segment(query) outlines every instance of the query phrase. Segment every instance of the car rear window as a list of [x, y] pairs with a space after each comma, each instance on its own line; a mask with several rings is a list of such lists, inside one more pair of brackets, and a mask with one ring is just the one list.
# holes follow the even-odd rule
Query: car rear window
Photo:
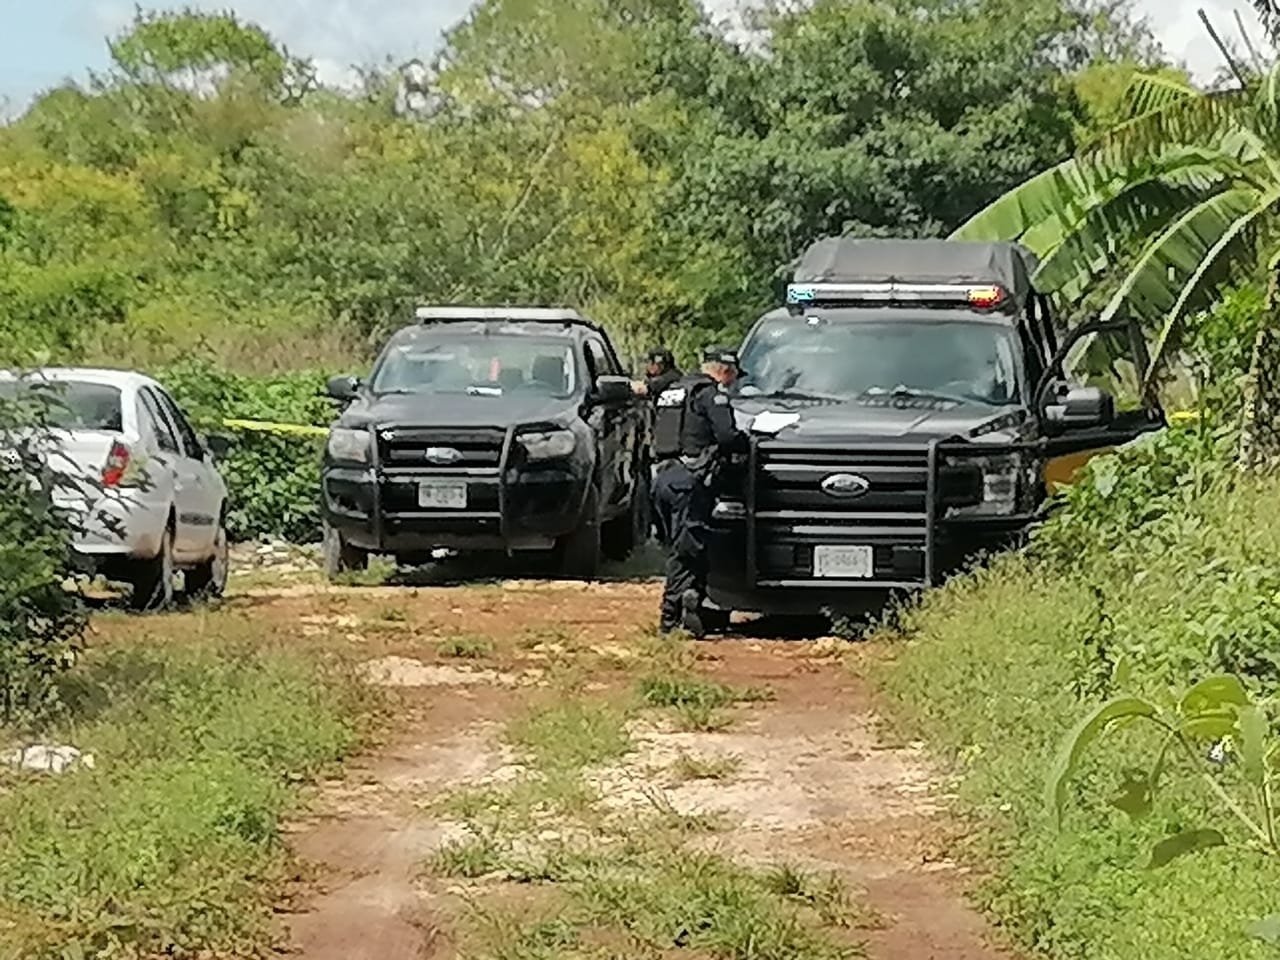
[[71, 380], [27, 380], [21, 382], [11, 380], [0, 382], [0, 398], [9, 400], [22, 399], [36, 402], [47, 397], [47, 404], [42, 404], [38, 415], [51, 427], [68, 430], [89, 430], [114, 432], [122, 430], [122, 395], [119, 388], [108, 384]]

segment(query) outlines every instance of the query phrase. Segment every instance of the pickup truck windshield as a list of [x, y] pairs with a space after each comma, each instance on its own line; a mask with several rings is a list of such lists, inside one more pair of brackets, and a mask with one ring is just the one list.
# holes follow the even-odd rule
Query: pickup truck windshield
[[848, 400], [899, 395], [1006, 406], [1020, 401], [1017, 341], [1014, 331], [990, 323], [901, 318], [890, 321], [826, 322], [812, 325], [802, 317], [767, 323], [758, 328], [740, 353], [745, 374], [736, 387], [739, 395]]
[[469, 393], [480, 396], [499, 396], [510, 393], [538, 393], [555, 397], [567, 397], [573, 394], [577, 378], [573, 347], [566, 339], [496, 334], [472, 336], [442, 335], [437, 336], [416, 335], [406, 341], [390, 344], [373, 373], [371, 389], [375, 394], [412, 393]]

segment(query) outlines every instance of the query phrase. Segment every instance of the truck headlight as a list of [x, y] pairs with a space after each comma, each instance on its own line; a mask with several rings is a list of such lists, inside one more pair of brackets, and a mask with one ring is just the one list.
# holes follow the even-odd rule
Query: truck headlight
[[552, 430], [523, 434], [517, 438], [530, 460], [544, 460], [564, 458], [572, 454], [577, 444], [575, 435], [570, 430]]
[[328, 456], [333, 460], [350, 463], [369, 464], [371, 445], [369, 431], [365, 430], [336, 427], [330, 430], [327, 445]]
[[1005, 516], [1017, 513], [1023, 485], [1023, 465], [1020, 457], [1013, 455], [996, 455], [964, 459], [963, 463], [977, 468], [981, 472], [982, 484], [982, 502], [975, 505], [949, 508], [946, 515], [955, 517]]

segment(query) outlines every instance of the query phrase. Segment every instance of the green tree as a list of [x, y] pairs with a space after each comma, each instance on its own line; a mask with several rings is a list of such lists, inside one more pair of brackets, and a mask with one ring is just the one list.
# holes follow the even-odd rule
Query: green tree
[[1278, 75], [1274, 72], [1249, 90], [1207, 94], [1168, 76], [1137, 74], [1129, 89], [1121, 123], [1086, 150], [1013, 189], [973, 217], [953, 235], [961, 239], [1019, 239], [1041, 257], [1036, 284], [1066, 301], [1082, 299], [1099, 307], [1103, 319], [1126, 313], [1145, 323], [1155, 343], [1148, 383], [1177, 343], [1186, 317], [1211, 305], [1223, 283], [1257, 275], [1261, 265], [1274, 260], [1280, 184], [1280, 156], [1276, 152]]

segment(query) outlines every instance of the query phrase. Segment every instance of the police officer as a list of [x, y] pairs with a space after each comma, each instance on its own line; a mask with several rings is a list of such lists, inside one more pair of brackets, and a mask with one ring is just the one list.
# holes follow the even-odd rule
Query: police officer
[[683, 376], [676, 364], [672, 352], [664, 347], [657, 347], [646, 354], [645, 379], [633, 384], [634, 391], [637, 395], [647, 397], [655, 406], [661, 394]]
[[740, 372], [737, 352], [731, 348], [715, 347], [703, 352], [702, 376], [693, 381], [686, 391], [680, 434], [680, 457], [658, 475], [654, 495], [667, 522], [670, 540], [665, 583], [661, 607], [660, 628], [666, 633], [681, 626], [698, 639], [705, 635], [701, 610], [705, 595], [708, 570], [707, 537], [720, 469], [728, 456], [748, 450], [748, 436], [736, 427], [728, 392]]

